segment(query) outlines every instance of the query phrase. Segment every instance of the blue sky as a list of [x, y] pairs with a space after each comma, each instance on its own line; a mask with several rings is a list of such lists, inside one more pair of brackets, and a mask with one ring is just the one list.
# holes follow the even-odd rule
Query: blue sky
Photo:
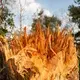
[[[41, 7], [48, 9], [51, 13], [56, 14], [58, 14], [67, 12], [68, 8], [69, 5], [74, 4], [74, 0], [35, 0], [43, 6]], [[59, 13], [59, 12], [60, 12], [61, 13]]]
[[[69, 5], [70, 5], [74, 4], [74, 0], [21, 0], [21, 3], [24, 9], [25, 9], [23, 13], [24, 18], [23, 25], [23, 26], [27, 26], [31, 25], [32, 20], [34, 13], [37, 13], [35, 12], [39, 9], [44, 9], [44, 14], [50, 16], [54, 14], [55, 15], [59, 17], [63, 17], [62, 19], [63, 21], [62, 20], [63, 24], [63, 27], [68, 21], [68, 17], [64, 17], [68, 15], [65, 14], [69, 11], [68, 10]], [[18, 8], [16, 12], [15, 23], [16, 26], [19, 26], [19, 14], [20, 16], [19, 12], [19, 8]], [[17, 0], [17, 6], [16, 8], [20, 6], [19, 5], [18, 1], [20, 0]], [[29, 26], [28, 28], [30, 28]]]

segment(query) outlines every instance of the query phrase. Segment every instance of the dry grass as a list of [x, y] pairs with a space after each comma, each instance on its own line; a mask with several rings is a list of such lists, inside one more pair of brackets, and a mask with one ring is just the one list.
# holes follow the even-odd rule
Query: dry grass
[[[6, 60], [7, 63], [10, 68], [11, 72], [15, 77], [16, 79], [21, 80], [72, 80], [78, 80], [77, 75], [79, 75], [75, 72], [77, 72], [77, 60], [76, 49], [74, 45], [74, 39], [71, 34], [71, 33], [64, 29], [61, 31], [59, 30], [59, 26], [57, 26], [57, 30], [55, 32], [51, 32], [48, 26], [47, 30], [46, 28], [45, 30], [41, 29], [41, 26], [39, 22], [36, 25], [36, 30], [30, 34], [28, 36], [26, 33], [26, 28], [24, 28], [24, 33], [19, 35], [14, 35], [14, 37], [10, 42], [10, 44], [9, 45], [5, 38], [0, 37], [0, 41], [2, 45], [1, 49], [3, 49]], [[2, 43], [3, 40], [5, 44]]]

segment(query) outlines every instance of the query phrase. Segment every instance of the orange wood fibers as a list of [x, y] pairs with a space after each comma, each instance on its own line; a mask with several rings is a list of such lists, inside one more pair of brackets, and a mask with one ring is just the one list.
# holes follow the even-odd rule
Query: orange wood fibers
[[[39, 22], [36, 25], [36, 30], [30, 34], [28, 36], [26, 33], [26, 26], [24, 29], [24, 33], [23, 33], [19, 35], [15, 35], [13, 38], [10, 42], [10, 48], [8, 47], [5, 49], [3, 50], [5, 51], [9, 50], [9, 52], [4, 55], [8, 55], [10, 56], [5, 56], [7, 57], [6, 60], [10, 64], [12, 72], [16, 73], [16, 72], [18, 73], [24, 78], [26, 78], [26, 80], [72, 80], [78, 80], [76, 76], [75, 78], [72, 74], [72, 71], [75, 72], [74, 69], [76, 70], [77, 66], [77, 60], [76, 49], [74, 45], [74, 39], [71, 34], [67, 30], [63, 29], [62, 31], [59, 30], [59, 26], [57, 26], [57, 30], [55, 32], [51, 32], [48, 26], [47, 30], [46, 28], [45, 30], [41, 29], [41, 26]], [[12, 69], [15, 64], [16, 68], [14, 67], [13, 71]], [[74, 74], [75, 75], [78, 73]], [[25, 79], [21, 79], [23, 80]], [[7, 44], [7, 41], [6, 42]], [[9, 54], [10, 52], [10, 55]]]

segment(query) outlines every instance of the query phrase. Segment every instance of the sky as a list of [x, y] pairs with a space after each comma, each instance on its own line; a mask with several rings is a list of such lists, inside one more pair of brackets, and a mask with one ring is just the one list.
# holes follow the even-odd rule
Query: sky
[[43, 6], [41, 7], [48, 9], [51, 13], [55, 14], [59, 14], [58, 15], [62, 12], [63, 13], [67, 12], [69, 5], [74, 4], [74, 0], [35, 0]]
[[[22, 21], [23, 25], [24, 26], [28, 26], [29, 31], [31, 28], [32, 18], [34, 17], [34, 13], [35, 13], [41, 10], [42, 8], [44, 11], [44, 15], [50, 16], [54, 15], [58, 17], [62, 20], [62, 26], [65, 26], [68, 21], [69, 23], [69, 17], [67, 16], [68, 10], [69, 5], [70, 5], [74, 4], [74, 0], [20, 0], [23, 10], [23, 23]], [[14, 19], [15, 20], [15, 24], [18, 28], [19, 24], [19, 16], [20, 18], [19, 9], [19, 0], [17, 0], [16, 3], [17, 6], [15, 6], [15, 11], [14, 11], [16, 15]]]

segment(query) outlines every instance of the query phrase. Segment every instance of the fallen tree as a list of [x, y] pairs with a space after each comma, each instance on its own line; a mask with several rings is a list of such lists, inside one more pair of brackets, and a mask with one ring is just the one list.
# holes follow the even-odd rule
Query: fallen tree
[[64, 29], [61, 32], [58, 27], [57, 25], [57, 30], [55, 32], [51, 32], [48, 26], [47, 30], [46, 28], [45, 30], [41, 29], [41, 26], [39, 22], [36, 25], [36, 30], [30, 34], [28, 36], [26, 33], [26, 28], [24, 28], [24, 33], [19, 35], [14, 35], [13, 39], [12, 39], [9, 44], [8, 41], [0, 35], [0, 50], [3, 56], [4, 56], [4, 60], [3, 63], [7, 65], [9, 73], [11, 77], [9, 80], [11, 79], [12, 80], [78, 80], [78, 63], [77, 58], [76, 49], [74, 45], [74, 39], [71, 34], [71, 33]]

